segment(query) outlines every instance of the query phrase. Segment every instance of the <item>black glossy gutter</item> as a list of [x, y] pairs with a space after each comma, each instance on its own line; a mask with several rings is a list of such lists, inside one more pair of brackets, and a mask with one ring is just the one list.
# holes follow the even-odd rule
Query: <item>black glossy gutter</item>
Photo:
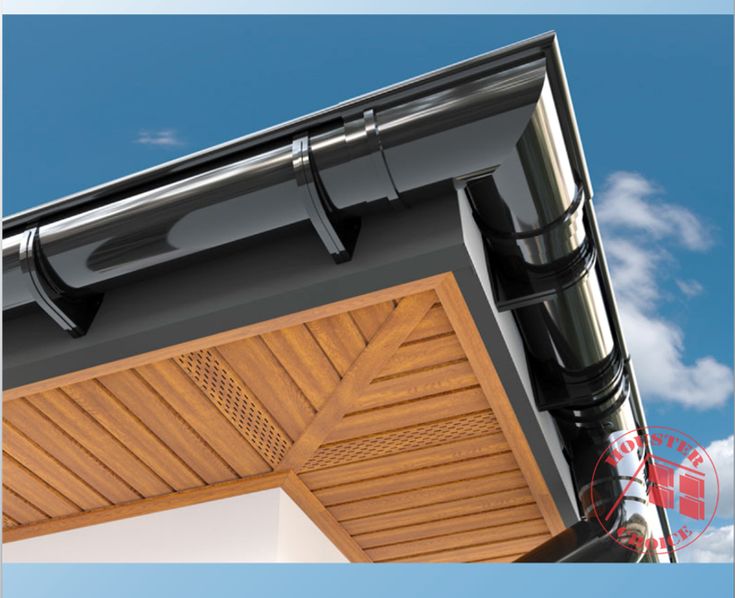
[[[583, 518], [590, 519], [592, 502], [606, 505], [618, 496], [625, 473], [610, 469], [591, 497], [589, 485], [595, 461], [615, 436], [644, 424], [635, 382], [621, 330], [591, 202], [592, 192], [554, 33], [546, 34], [282, 125], [4, 219], [4, 317], [35, 303], [73, 337], [85, 334], [105, 293], [134, 275], [145, 275], [226, 246], [308, 221], [337, 264], [350, 259], [359, 242], [361, 216], [373, 210], [410, 209], [418, 191], [453, 182], [460, 201], [469, 201], [485, 243], [497, 308], [512, 311], [524, 341], [537, 407], [553, 414], [570, 464]], [[530, 560], [655, 560], [655, 554], [638, 555], [601, 534], [594, 521], [580, 523], [526, 558]], [[638, 495], [622, 501], [616, 511], [617, 521], [647, 535], [669, 535], [665, 514], [647, 503], [645, 475]]]

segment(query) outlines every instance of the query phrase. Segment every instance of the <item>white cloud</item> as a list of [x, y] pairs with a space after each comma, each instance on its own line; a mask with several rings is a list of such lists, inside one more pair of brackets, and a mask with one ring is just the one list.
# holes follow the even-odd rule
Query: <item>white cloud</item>
[[715, 496], [719, 493], [719, 501], [715, 515], [721, 520], [729, 520], [733, 519], [734, 503], [734, 485], [733, 434], [726, 438], [713, 441], [704, 449], [711, 458], [717, 472], [717, 479], [707, 471], [705, 479], [705, 499], [708, 506], [714, 505]]
[[716, 528], [710, 528], [695, 542], [679, 551], [677, 555], [680, 561], [685, 562], [705, 563], [718, 562], [733, 562], [733, 553], [734, 531], [733, 525]]
[[[672, 402], [699, 409], [714, 408], [725, 403], [731, 395], [733, 386], [731, 368], [710, 356], [703, 356], [690, 363], [684, 363], [684, 335], [680, 328], [657, 311], [663, 295], [661, 288], [662, 280], [675, 261], [665, 247], [666, 242], [678, 243], [690, 250], [703, 251], [710, 245], [709, 230], [692, 212], [682, 207], [652, 199], [661, 190], [638, 173], [618, 172], [610, 176], [598, 200], [598, 213], [601, 225], [605, 231], [604, 242], [619, 304], [622, 322], [636, 369], [643, 397]], [[703, 291], [699, 283], [678, 281], [683, 294], [692, 295]]]
[[640, 244], [625, 238], [613, 235], [607, 235], [603, 240], [607, 257], [611, 264], [616, 296], [633, 303], [640, 308], [653, 308], [660, 296], [659, 286], [656, 277], [661, 262], [665, 261], [667, 257], [663, 252], [644, 247]]
[[638, 381], [644, 398], [668, 401], [699, 409], [707, 409], [722, 405], [732, 393], [732, 370], [709, 356], [699, 358], [693, 364], [685, 364], [682, 359], [683, 347], [683, 334], [674, 324], [662, 318], [647, 314], [634, 304], [627, 301], [620, 301], [619, 306], [626, 337], [635, 366]]
[[677, 286], [686, 297], [691, 298], [700, 295], [704, 290], [703, 286], [698, 281], [694, 280], [685, 280], [677, 279], [676, 282]]
[[[734, 499], [733, 492], [733, 469], [734, 465], [733, 454], [733, 434], [727, 438], [714, 441], [705, 447], [707, 452], [714, 461], [719, 480], [719, 489], [720, 493], [718, 506], [716, 516], [724, 518], [733, 518], [733, 503]], [[705, 491], [708, 496], [715, 496], [716, 492], [715, 481], [713, 477], [706, 480], [706, 487]]]
[[183, 145], [183, 141], [178, 136], [176, 131], [172, 129], [164, 129], [166, 130], [150, 131], [146, 130], [140, 131], [135, 141], [135, 143], [146, 145], [161, 146], [171, 147]]
[[600, 206], [599, 217], [608, 226], [643, 233], [655, 239], [673, 238], [687, 248], [693, 250], [704, 250], [711, 246], [711, 239], [708, 230], [694, 214], [685, 208], [672, 204], [651, 200], [662, 190], [638, 173], [626, 172], [616, 172], [609, 177], [606, 193], [606, 201]]

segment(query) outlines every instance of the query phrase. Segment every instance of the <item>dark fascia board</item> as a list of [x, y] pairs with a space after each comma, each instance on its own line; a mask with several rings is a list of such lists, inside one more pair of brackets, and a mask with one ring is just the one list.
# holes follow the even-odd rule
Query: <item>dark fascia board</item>
[[110, 291], [100, 309], [95, 326], [83, 337], [73, 340], [39, 310], [33, 309], [4, 322], [4, 388], [11, 388], [292, 313], [446, 272], [453, 272], [563, 521], [569, 526], [578, 520], [573, 488], [550, 417], [535, 411], [523, 355], [504, 338], [499, 319], [493, 315], [492, 298], [480, 279], [466, 242], [455, 190], [432, 191], [411, 210], [370, 214], [364, 220], [360, 246], [352, 260], [336, 267], [306, 223], [287, 232], [288, 244], [280, 234], [251, 245], [244, 251], [235, 249], [212, 260], [164, 270], [160, 276], [147, 276]]
[[[221, 258], [215, 268], [186, 264], [172, 265], [168, 272], [110, 290], [89, 336], [71, 341], [47, 319], [39, 319], [38, 309], [5, 322], [5, 384], [15, 386], [283, 314], [449, 270], [454, 271], [487, 346], [515, 408], [528, 439], [546, 475], [561, 475], [550, 435], [542, 430], [527, 391], [517, 390], [518, 369], [525, 356], [510, 351], [497, 323], [490, 331], [487, 316], [493, 300], [482, 286], [461, 237], [455, 233], [448, 245], [442, 245], [436, 234], [437, 223], [446, 223], [435, 215], [418, 227], [416, 217], [431, 204], [429, 197], [420, 210], [412, 210], [410, 226], [400, 226], [403, 217], [395, 214], [381, 224], [379, 234], [363, 232], [353, 260], [336, 268], [318, 247], [313, 234], [303, 238], [304, 251], [294, 251], [295, 236], [289, 236], [289, 244], [267, 244], [230, 255], [242, 261], [240, 272], [249, 292], [266, 280], [276, 281], [271, 271], [266, 277], [262, 269], [268, 267], [278, 272], [279, 293], [272, 289], [260, 298], [245, 300], [244, 289], [225, 288], [215, 293], [216, 283], [227, 283], [234, 269]], [[354, 117], [368, 107], [380, 110], [455, 84], [543, 58], [570, 165], [588, 200], [593, 194], [568, 90], [556, 36], [551, 32], [360, 97], [312, 114], [6, 218], [3, 222], [4, 234], [16, 234], [29, 227], [86, 210], [240, 160], [257, 146], [264, 148], [342, 119]], [[617, 344], [624, 358], [628, 358], [593, 211], [589, 203], [585, 204], [592, 239], [600, 254], [601, 282]], [[564, 493], [555, 492], [550, 482], [557, 504], [570, 506], [562, 515], [568, 523], [576, 518], [567, 485], [561, 484]], [[634, 378], [630, 373], [632, 409], [638, 421], [643, 419]], [[187, 287], [194, 292], [182, 306], [182, 294], [171, 295], [172, 289]], [[420, 240], [421, 251], [410, 245], [406, 230], [420, 230], [412, 240]], [[386, 244], [386, 230], [399, 225], [395, 242]], [[397, 247], [413, 247], [408, 254], [395, 251]], [[219, 280], [206, 281], [216, 270]], [[661, 515], [662, 526], [667, 529], [666, 517]], [[158, 304], [165, 297], [165, 310]], [[543, 464], [544, 454], [552, 460]]]
[[433, 92], [467, 78], [488, 74], [541, 58], [546, 58], [549, 81], [557, 108], [566, 146], [573, 168], [581, 179], [588, 197], [592, 197], [592, 189], [565, 76], [556, 32], [550, 31], [528, 39], [375, 91], [293, 120], [212, 147], [9, 216], [3, 219], [3, 236], [20, 233], [31, 225], [68, 216], [185, 178], [237, 160], [257, 146], [266, 146], [308, 130], [314, 130], [338, 119], [353, 116], [368, 108], [379, 109], [401, 103], [414, 96]]

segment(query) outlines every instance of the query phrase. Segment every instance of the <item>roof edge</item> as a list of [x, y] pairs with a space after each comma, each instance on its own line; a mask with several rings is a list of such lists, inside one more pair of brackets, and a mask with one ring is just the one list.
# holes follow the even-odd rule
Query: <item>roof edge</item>
[[381, 108], [404, 100], [408, 96], [418, 93], [425, 94], [469, 76], [478, 76], [543, 57], [547, 59], [548, 74], [559, 112], [559, 116], [570, 156], [591, 197], [591, 185], [566, 80], [556, 33], [549, 31], [538, 35], [339, 103], [327, 108], [237, 138], [66, 196], [3, 218], [3, 235], [7, 236], [18, 233], [32, 225], [73, 214], [182, 179], [237, 160], [257, 146], [270, 144], [322, 126], [339, 118], [351, 117], [367, 108]]

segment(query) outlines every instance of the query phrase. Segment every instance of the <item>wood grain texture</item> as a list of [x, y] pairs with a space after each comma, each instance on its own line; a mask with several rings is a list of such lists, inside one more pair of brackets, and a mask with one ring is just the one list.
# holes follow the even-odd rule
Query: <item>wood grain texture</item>
[[547, 533], [547, 526], [541, 517], [527, 521], [518, 521], [508, 524], [486, 527], [478, 529], [460, 532], [453, 532], [448, 534], [417, 540], [408, 541], [370, 549], [366, 551], [372, 559], [379, 562], [395, 560], [411, 556], [429, 554], [454, 549], [459, 549], [480, 544], [501, 544], [505, 541], [521, 537], [539, 535]]
[[502, 561], [516, 558], [558, 529], [560, 519], [509, 402], [451, 273], [185, 343], [10, 391], [4, 406], [4, 530], [6, 542], [269, 488], [282, 488], [351, 561]]
[[[396, 298], [435, 289], [445, 278], [447, 274], [437, 275], [382, 289], [373, 292], [286, 315], [185, 342], [172, 345], [163, 348], [54, 377], [3, 391], [3, 401], [10, 401], [29, 395], [87, 380], [115, 372], [178, 356], [185, 353], [228, 343], [341, 313], [354, 310], [360, 326], [369, 319], [363, 317], [362, 309], [370, 312], [373, 326], [380, 318], [380, 314], [374, 314], [376, 304], [391, 302]], [[366, 333], [368, 339], [372, 336]]]
[[101, 377], [99, 381], [109, 391], [154, 434], [174, 452], [193, 471], [206, 483], [211, 484], [236, 478], [236, 475], [210, 446], [186, 422], [135, 370], [120, 372]]
[[499, 542], [491, 542], [469, 546], [453, 548], [394, 559], [390, 562], [403, 563], [459, 563], [494, 559], [499, 556], [498, 561], [507, 562], [515, 557], [510, 555], [525, 554], [551, 537], [547, 532]]
[[344, 376], [366, 346], [366, 340], [350, 314], [346, 312], [341, 314], [307, 323], [306, 327], [312, 335], [337, 372], [340, 377]]
[[37, 509], [50, 517], [59, 517], [74, 513], [81, 512], [81, 508], [41, 478], [28, 469], [6, 453], [3, 453], [3, 482], [14, 492], [33, 504]]
[[6, 516], [20, 526], [24, 526], [28, 524], [49, 519], [47, 515], [5, 485], [3, 485], [2, 496], [2, 500], [4, 516]]
[[181, 490], [203, 485], [204, 481], [179, 457], [166, 445], [134, 414], [126, 407], [98, 380], [76, 383], [63, 388], [63, 391], [155, 472], [162, 479], [174, 489]]
[[487, 406], [486, 400], [479, 386], [392, 405], [382, 409], [375, 409], [350, 413], [337, 425], [327, 439], [328, 444], [378, 433], [390, 429], [394, 426], [403, 428], [423, 424], [433, 421], [485, 410]]
[[472, 318], [471, 314], [453, 275], [445, 278], [437, 288], [438, 295], [461, 345], [468, 357], [488, 401], [495, 414], [516, 458], [523, 466], [522, 470], [527, 482], [552, 533], [557, 534], [564, 530], [565, 526], [509, 400]]
[[440, 303], [436, 303], [423, 319], [406, 339], [407, 344], [438, 336], [451, 334], [453, 330], [444, 310]]
[[519, 488], [512, 490], [495, 492], [440, 502], [418, 507], [410, 506], [386, 513], [342, 522], [343, 527], [357, 538], [373, 532], [385, 532], [407, 528], [414, 525], [420, 525], [479, 513], [503, 510], [509, 510], [530, 504], [535, 504], [533, 498], [527, 488]]
[[51, 486], [57, 488], [63, 488], [68, 499], [84, 510], [88, 510], [111, 505], [110, 501], [48, 453], [6, 421], [3, 426], [3, 439], [5, 452], [22, 466], [42, 479]]
[[[355, 323], [360, 330], [366, 342], [370, 341], [394, 309], [394, 303], [392, 300], [352, 309], [350, 313]], [[417, 288], [416, 292], [422, 289]]]
[[326, 507], [353, 501], [446, 483], [477, 478], [486, 475], [511, 471], [518, 467], [510, 451], [492, 456], [445, 464], [429, 468], [423, 468], [381, 478], [371, 479], [331, 487], [314, 492]]
[[315, 409], [286, 370], [280, 363], [262, 338], [258, 337], [218, 346], [218, 352], [253, 393], [255, 398], [266, 407], [293, 441], [301, 435], [313, 418]]
[[500, 525], [512, 525], [516, 523], [533, 519], [541, 519], [540, 512], [535, 504], [527, 504], [516, 507], [486, 511], [455, 517], [435, 519], [421, 523], [382, 530], [355, 536], [355, 539], [364, 549], [385, 546], [471, 530], [493, 527]]
[[230, 481], [177, 492], [161, 496], [144, 499], [123, 504], [80, 513], [71, 516], [52, 519], [26, 526], [5, 530], [3, 534], [3, 542], [10, 542], [43, 535], [122, 519], [201, 503], [281, 487], [285, 482], [288, 474], [271, 472], [241, 480]]
[[263, 334], [262, 338], [278, 360], [282, 364], [315, 409], [321, 409], [340, 381], [340, 376], [305, 324]]
[[408, 505], [416, 507], [434, 503], [445, 502], [475, 495], [524, 488], [525, 480], [518, 470], [474, 478], [470, 480], [463, 480], [416, 489], [337, 505], [330, 509], [333, 515], [340, 521], [365, 517], [402, 509]]
[[238, 476], [243, 477], [270, 471], [270, 467], [256, 451], [222, 414], [173, 360], [166, 360], [138, 368], [139, 373], [216, 452]]
[[324, 441], [334, 427], [351, 407], [354, 396], [358, 395], [372, 380], [425, 315], [436, 299], [432, 290], [403, 298], [341, 380], [331, 396], [327, 399], [325, 407], [319, 411], [307, 430], [296, 442], [279, 466], [279, 470], [291, 470], [298, 471], [310, 458]]
[[[27, 400], [18, 400], [5, 407], [3, 417], [17, 429], [103, 495], [111, 503], [118, 503], [141, 498], [141, 493], [120, 476], [118, 467], [125, 468], [126, 474], [132, 477], [136, 470], [134, 465], [140, 462], [130, 454], [131, 460], [128, 464], [124, 459], [115, 463], [115, 457], [126, 455], [115, 439], [111, 442], [103, 435], [78, 436], [73, 428], [64, 427], [64, 420], [53, 419], [37, 407], [50, 402], [57, 406], [64, 405], [68, 408], [70, 399], [59, 391], [50, 391], [50, 399], [43, 395], [34, 395]], [[155, 494], [169, 492], [172, 488], [151, 472], [150, 486]], [[103, 440], [99, 450], [95, 450], [94, 443], [100, 436]], [[84, 422], [84, 418], [80, 417], [75, 422]], [[97, 429], [92, 428], [93, 433], [98, 433]], [[105, 461], [109, 457], [111, 461]]]
[[376, 377], [378, 380], [407, 372], [424, 369], [465, 359], [465, 355], [456, 335], [450, 334], [417, 341], [401, 346], [388, 361], [385, 367], [381, 369]]
[[452, 463], [506, 451], [510, 448], [501, 433], [456, 441], [400, 453], [308, 472], [301, 473], [300, 477], [311, 489], [320, 489], [367, 479], [400, 474], [402, 472], [431, 467], [447, 463]]
[[355, 408], [364, 410], [386, 406], [392, 404], [472, 386], [479, 383], [467, 359], [457, 363], [453, 363], [418, 372], [411, 372], [401, 376], [392, 377], [371, 383], [356, 400]]

